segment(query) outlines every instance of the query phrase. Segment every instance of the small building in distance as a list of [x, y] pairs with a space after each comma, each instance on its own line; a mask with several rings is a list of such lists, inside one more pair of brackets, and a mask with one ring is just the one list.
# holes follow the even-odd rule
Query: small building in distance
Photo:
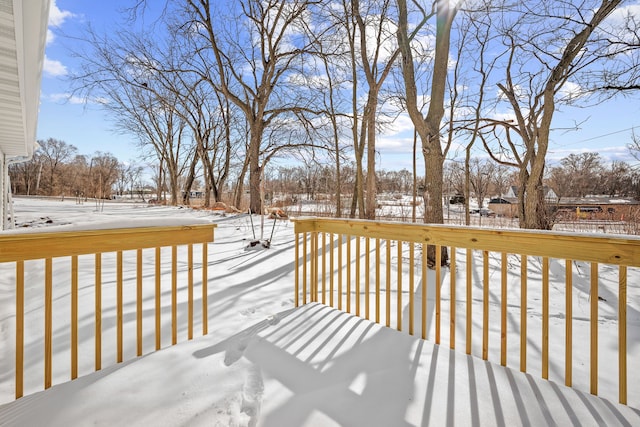
[[[547, 205], [556, 221], [594, 220], [623, 221], [633, 219], [640, 215], [640, 202], [632, 197], [614, 197], [603, 195], [596, 195], [584, 197], [551, 197], [552, 190], [547, 195]], [[509, 193], [503, 197], [491, 198], [488, 207], [498, 215], [512, 218], [518, 216], [517, 199], [513, 193]]]
[[577, 220], [581, 219], [594, 220], [623, 221], [636, 218], [640, 212], [640, 202], [634, 198], [628, 197], [615, 197], [598, 195], [579, 198], [571, 197], [563, 197], [556, 203], [550, 205], [554, 212], [557, 220]]
[[[488, 205], [489, 209], [496, 213], [496, 215], [510, 218], [514, 218], [518, 216], [518, 197], [517, 199], [518, 190], [518, 186], [511, 186], [505, 194], [495, 198], [491, 198]], [[554, 191], [548, 186], [543, 186], [544, 193], [547, 204], [550, 206], [558, 201], [558, 197]]]

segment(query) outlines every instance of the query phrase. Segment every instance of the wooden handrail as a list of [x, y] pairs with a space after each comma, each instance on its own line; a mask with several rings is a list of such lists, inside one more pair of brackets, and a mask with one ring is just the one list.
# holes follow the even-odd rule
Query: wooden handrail
[[[435, 342], [440, 344], [442, 315], [441, 290], [448, 286], [451, 300], [446, 315], [450, 323], [449, 345], [454, 350], [456, 342], [456, 327], [462, 328], [466, 354], [475, 354], [472, 344], [472, 290], [476, 288], [482, 294], [481, 351], [476, 355], [486, 360], [489, 356], [491, 326], [498, 330], [500, 339], [491, 345], [500, 348], [498, 363], [507, 366], [508, 324], [508, 309], [520, 311], [519, 340], [510, 344], [520, 347], [519, 369], [524, 372], [531, 372], [532, 360], [527, 358], [528, 341], [534, 341], [541, 356], [533, 365], [543, 378], [549, 378], [551, 362], [556, 370], [564, 366], [564, 384], [575, 387], [574, 345], [586, 345], [573, 341], [574, 262], [586, 262], [591, 266], [583, 271], [589, 278], [585, 288], [588, 292], [588, 346], [582, 354], [588, 355], [588, 371], [580, 376], [589, 378], [589, 392], [598, 395], [598, 341], [600, 270], [603, 265], [618, 266], [617, 310], [618, 336], [618, 401], [627, 404], [627, 344], [628, 268], [640, 268], [640, 238], [603, 235], [589, 235], [527, 230], [494, 230], [484, 228], [375, 221], [305, 217], [293, 219], [297, 245], [302, 244], [302, 254], [296, 253], [296, 302], [328, 301], [332, 307], [337, 301], [337, 308], [350, 312], [353, 300], [358, 317], [361, 298], [367, 305], [375, 303], [375, 321], [400, 330], [407, 324], [409, 334], [420, 333], [413, 325], [421, 325], [423, 339], [427, 337], [426, 305], [428, 280], [427, 265], [427, 248], [435, 245], [435, 288], [433, 321]], [[554, 312], [564, 317], [564, 361], [550, 353], [550, 288], [551, 260], [564, 262], [565, 286], [561, 313]], [[531, 334], [527, 321], [528, 298], [539, 299], [541, 317], [539, 334]], [[449, 248], [449, 284], [443, 282], [446, 267], [441, 265], [440, 254], [443, 247]], [[499, 309], [500, 323], [491, 323], [489, 317], [490, 299]], [[331, 285], [329, 299], [324, 284], [319, 295], [318, 282], [326, 283], [328, 274], [330, 283], [338, 282], [337, 291]], [[518, 256], [521, 267], [516, 271], [509, 268], [509, 256]], [[538, 257], [540, 276], [530, 277], [529, 268]], [[531, 296], [527, 289], [535, 282], [540, 284], [541, 295]], [[519, 287], [509, 289], [509, 278], [515, 276], [519, 277]], [[519, 301], [506, 300], [510, 289], [520, 294]], [[416, 292], [414, 274], [422, 285], [422, 294]], [[473, 263], [481, 264], [481, 274], [474, 276]], [[392, 315], [391, 295], [395, 291], [397, 304]], [[364, 294], [359, 283], [363, 270], [366, 282]], [[421, 310], [415, 309], [415, 297], [423, 299]], [[364, 257], [360, 254], [361, 239], [365, 240], [366, 253]], [[456, 311], [456, 299], [465, 305], [466, 310]], [[352, 258], [351, 246], [355, 240], [356, 256]], [[457, 292], [458, 286], [466, 286], [466, 292]], [[421, 322], [414, 318], [416, 311], [421, 313]], [[376, 282], [370, 292], [369, 280]], [[327, 272], [326, 258], [332, 261]], [[356, 272], [355, 279], [350, 273], [354, 267]], [[387, 316], [380, 315], [382, 305]], [[403, 294], [408, 294], [409, 301], [403, 300]], [[560, 273], [556, 269], [553, 273], [556, 279]], [[474, 252], [480, 252], [481, 257], [474, 257]], [[363, 317], [370, 318], [369, 309]], [[463, 272], [466, 278], [458, 280]]]
[[212, 242], [215, 224], [204, 224], [202, 225], [150, 227], [108, 229], [67, 232], [52, 232], [9, 234], [0, 235], [0, 262], [10, 262], [90, 254], [160, 247], [177, 246], [193, 243]]
[[[123, 328], [126, 306], [123, 296], [124, 282], [132, 282], [135, 287], [135, 309], [136, 329], [135, 356], [142, 355], [144, 330], [142, 325], [143, 271], [143, 249], [153, 249], [154, 261], [148, 268], [154, 272], [153, 298], [155, 302], [155, 350], [161, 348], [161, 313], [162, 273], [162, 248], [171, 248], [171, 259], [169, 268], [171, 277], [171, 346], [178, 342], [177, 332], [178, 278], [177, 274], [178, 246], [187, 246], [187, 311], [187, 339], [193, 339], [194, 260], [193, 251], [194, 245], [201, 245], [202, 263], [202, 281], [200, 285], [202, 292], [202, 335], [208, 334], [207, 293], [207, 282], [208, 244], [213, 242], [215, 224], [106, 229], [64, 232], [17, 233], [0, 235], [0, 263], [15, 263], [16, 313], [15, 382], [15, 397], [20, 398], [24, 393], [25, 327], [25, 305], [33, 301], [25, 299], [25, 263], [34, 260], [44, 260], [42, 299], [45, 303], [42, 308], [44, 321], [44, 389], [51, 387], [53, 374], [53, 353], [54, 341], [53, 326], [54, 308], [59, 307], [60, 302], [53, 303], [53, 293], [55, 289], [68, 286], [70, 297], [68, 310], [71, 314], [70, 348], [71, 356], [70, 379], [78, 378], [78, 321], [79, 255], [93, 255], [93, 286], [94, 300], [93, 315], [95, 327], [95, 370], [102, 370], [103, 350], [103, 275], [109, 272], [115, 279], [115, 295], [116, 364], [125, 361]], [[62, 283], [54, 279], [53, 264], [54, 258], [58, 262], [68, 262], [70, 267], [70, 284]], [[115, 256], [115, 265], [106, 265], [103, 259], [112, 252]], [[135, 252], [130, 256], [122, 256], [127, 251]], [[125, 275], [125, 271], [133, 271], [131, 276]], [[84, 289], [91, 289], [83, 282]], [[31, 264], [29, 271], [37, 267]]]
[[408, 242], [518, 254], [530, 256], [545, 256], [551, 258], [569, 259], [618, 265], [640, 265], [640, 237], [599, 236], [528, 230], [508, 230], [458, 226], [428, 225], [409, 223], [313, 218], [293, 218], [296, 233], [311, 232], [321, 232]]

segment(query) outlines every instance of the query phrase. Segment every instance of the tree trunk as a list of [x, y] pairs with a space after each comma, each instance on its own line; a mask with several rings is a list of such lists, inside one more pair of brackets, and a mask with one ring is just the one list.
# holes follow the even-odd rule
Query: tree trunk
[[470, 194], [470, 161], [472, 144], [469, 144], [466, 149], [465, 157], [464, 174], [464, 193], [465, 201], [464, 199], [465, 219], [465, 225], [470, 225], [470, 210], [469, 206]]
[[364, 204], [364, 183], [363, 185], [364, 178], [364, 174], [362, 166], [362, 156], [356, 152], [356, 174], [355, 179], [353, 196], [350, 215], [351, 219], [356, 217], [356, 210], [358, 213], [358, 217], [362, 219], [364, 216], [363, 208]]
[[[423, 148], [425, 165], [425, 189], [423, 194], [425, 211], [424, 216], [425, 223], [439, 224], [443, 224], [442, 193], [443, 182], [442, 179], [444, 158], [441, 151], [438, 153], [432, 153], [433, 149]], [[439, 146], [439, 138], [433, 138], [437, 140], [436, 144]]]
[[205, 186], [205, 191], [203, 205], [204, 207], [209, 208], [211, 205], [211, 182], [210, 176], [211, 178], [211, 173], [209, 167], [209, 161], [208, 156], [206, 150], [202, 154], [201, 158], [203, 169], [203, 179]]
[[235, 191], [234, 203], [236, 208], [241, 209], [242, 202], [242, 198], [244, 191], [244, 182], [248, 168], [249, 163], [247, 159], [245, 159], [240, 175], [239, 175]]
[[260, 161], [259, 157], [260, 153], [260, 144], [262, 132], [257, 132], [256, 128], [252, 130], [249, 151], [249, 181], [250, 203], [250, 209], [251, 213], [255, 213], [262, 214], [262, 203], [260, 195], [261, 169]]
[[[443, 165], [444, 157], [440, 141], [440, 126], [444, 113], [444, 95], [446, 84], [449, 55], [450, 37], [451, 26], [456, 13], [455, 7], [450, 8], [448, 0], [437, 0], [437, 21], [436, 46], [432, 77], [429, 110], [424, 118], [417, 103], [417, 92], [413, 56], [409, 39], [406, 1], [398, 0], [399, 15], [398, 24], [398, 42], [402, 55], [402, 68], [406, 94], [407, 110], [421, 140], [425, 166], [424, 217], [425, 223], [443, 224], [442, 193]], [[435, 247], [430, 245], [428, 249], [428, 260], [431, 265], [435, 265]], [[445, 265], [448, 261], [446, 247], [442, 247], [441, 265]]]
[[342, 217], [342, 203], [341, 199], [342, 185], [342, 181], [340, 168], [341, 164], [340, 163], [339, 140], [337, 133], [337, 127], [334, 122], [334, 134], [336, 149], [336, 186], [335, 190], [336, 204], [336, 212], [335, 214], [336, 218]]
[[182, 204], [187, 206], [190, 205], [190, 193], [194, 183], [195, 179], [195, 171], [199, 156], [196, 154], [193, 159], [190, 166], [188, 174], [186, 178], [182, 196]]
[[173, 206], [177, 206], [178, 202], [179, 192], [179, 178], [177, 168], [177, 166], [172, 159], [168, 164], [169, 182], [171, 198], [170, 199], [170, 204]]
[[522, 222], [523, 228], [530, 229], [535, 229], [546, 230], [550, 229], [550, 223], [546, 207], [546, 203], [544, 195], [544, 191], [541, 174], [536, 178], [530, 176], [525, 188], [524, 207], [524, 222]]
[[367, 129], [367, 163], [366, 200], [365, 215], [366, 219], [375, 220], [376, 216], [376, 200], [377, 188], [376, 184], [375, 151], [376, 140], [375, 139], [376, 131], [375, 126], [376, 122], [375, 117], [375, 113], [377, 109], [377, 92], [370, 89], [368, 115], [366, 119]]

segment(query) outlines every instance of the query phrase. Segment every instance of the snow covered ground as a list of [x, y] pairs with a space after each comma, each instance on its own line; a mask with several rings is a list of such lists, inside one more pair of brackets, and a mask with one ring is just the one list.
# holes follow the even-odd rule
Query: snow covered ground
[[[222, 216], [205, 211], [125, 203], [106, 203], [102, 210], [92, 203], [77, 205], [74, 200], [15, 199], [16, 218], [23, 227], [11, 232], [55, 231], [159, 224], [216, 222], [215, 241], [209, 248], [209, 334], [116, 366], [113, 348], [104, 355], [102, 372], [93, 373], [92, 270], [80, 279], [87, 289], [80, 292], [80, 379], [69, 383], [69, 310], [54, 308], [54, 386], [50, 391], [34, 393], [42, 388], [41, 317], [31, 317], [28, 325], [25, 394], [36, 393], [0, 407], [0, 424], [68, 425], [70, 419], [77, 425], [106, 425], [115, 423], [136, 425], [359, 425], [418, 425], [427, 423], [488, 424], [640, 424], [640, 412], [617, 404], [617, 342], [615, 269], [601, 267], [599, 393], [611, 401], [600, 400], [588, 395], [588, 321], [589, 315], [587, 266], [576, 264], [574, 282], [574, 385], [581, 391], [573, 390], [540, 379], [539, 339], [541, 314], [540, 265], [533, 260], [529, 262], [528, 365], [531, 375], [518, 375], [519, 351], [519, 286], [509, 286], [509, 324], [508, 371], [464, 354], [464, 293], [460, 287], [456, 295], [457, 318], [456, 352], [448, 351], [448, 310], [450, 297], [448, 273], [443, 276], [443, 346], [436, 346], [315, 304], [293, 312], [294, 254], [293, 224], [285, 221], [265, 221], [265, 237], [273, 231], [272, 247], [265, 250], [245, 251], [248, 241], [260, 236], [259, 221], [251, 222], [248, 216]], [[13, 401], [14, 301], [12, 266], [0, 265], [0, 403]], [[550, 304], [550, 379], [564, 383], [564, 291], [560, 285], [562, 265], [551, 263], [552, 282]], [[629, 272], [629, 405], [640, 409], [640, 374], [636, 367], [640, 356], [640, 277], [634, 269]], [[115, 284], [107, 280], [103, 285], [104, 300], [103, 348], [115, 347], [114, 297]], [[499, 284], [492, 292], [489, 360], [499, 362], [500, 306], [493, 298], [499, 294]], [[34, 275], [26, 292], [28, 316], [42, 308], [42, 285]], [[481, 287], [474, 288], [474, 354], [479, 354], [481, 317]], [[135, 354], [135, 316], [125, 317], [125, 360]], [[56, 266], [54, 302], [68, 298], [67, 272]], [[145, 325], [153, 324], [153, 301], [145, 301]], [[145, 354], [153, 349], [153, 331], [145, 329]], [[169, 319], [163, 316], [163, 346], [168, 345]], [[133, 304], [135, 287], [125, 287], [125, 304]], [[458, 280], [465, 281], [462, 253], [458, 258]], [[519, 258], [511, 256], [509, 273], [519, 272]], [[434, 319], [429, 319], [429, 339], [434, 339]], [[185, 341], [185, 328], [179, 330], [180, 341]], [[433, 313], [433, 301], [430, 297], [428, 313]], [[180, 305], [179, 317], [184, 316], [184, 304]], [[179, 302], [184, 302], [185, 292], [179, 293]]]

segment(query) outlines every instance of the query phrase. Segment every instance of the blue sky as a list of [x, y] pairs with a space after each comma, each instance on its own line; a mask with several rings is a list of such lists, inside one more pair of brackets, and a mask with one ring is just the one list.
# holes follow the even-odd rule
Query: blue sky
[[91, 1], [83, 0], [52, 0], [50, 13], [49, 28], [41, 90], [41, 102], [37, 134], [39, 139], [53, 138], [62, 140], [77, 147], [80, 154], [92, 154], [97, 151], [108, 152], [114, 155], [121, 161], [128, 161], [138, 156], [134, 141], [130, 136], [116, 134], [113, 130], [113, 125], [105, 114], [96, 105], [86, 105], [77, 98], [70, 97], [71, 90], [68, 80], [69, 73], [73, 71], [76, 61], [70, 53], [74, 43], [66, 35], [75, 34], [88, 22], [97, 28], [106, 27], [121, 19], [117, 9], [131, 2], [127, 0]]
[[[48, 41], [42, 84], [42, 91], [38, 130], [38, 139], [54, 138], [62, 140], [77, 147], [80, 154], [92, 154], [97, 151], [109, 152], [125, 163], [131, 160], [141, 162], [140, 153], [133, 137], [116, 133], [112, 121], [95, 105], [85, 105], [78, 99], [71, 97], [68, 77], [77, 63], [71, 54], [74, 44], [69, 35], [77, 34], [88, 22], [97, 30], [108, 30], [124, 19], [121, 9], [132, 4], [132, 0], [113, 0], [105, 1], [83, 0], [52, 0]], [[614, 99], [596, 107], [582, 108], [561, 108], [554, 118], [548, 162], [552, 164], [572, 153], [587, 151], [598, 151], [605, 160], [624, 160], [633, 163], [637, 162], [629, 155], [626, 145], [631, 141], [631, 129], [636, 127], [636, 134], [640, 135], [640, 94], [634, 97]], [[378, 158], [380, 168], [390, 170], [411, 169], [412, 126], [408, 118], [401, 116], [392, 128], [379, 137], [378, 144], [381, 154]], [[575, 126], [579, 122], [581, 129], [568, 132], [561, 129]], [[476, 156], [487, 156], [481, 149], [476, 148]]]

